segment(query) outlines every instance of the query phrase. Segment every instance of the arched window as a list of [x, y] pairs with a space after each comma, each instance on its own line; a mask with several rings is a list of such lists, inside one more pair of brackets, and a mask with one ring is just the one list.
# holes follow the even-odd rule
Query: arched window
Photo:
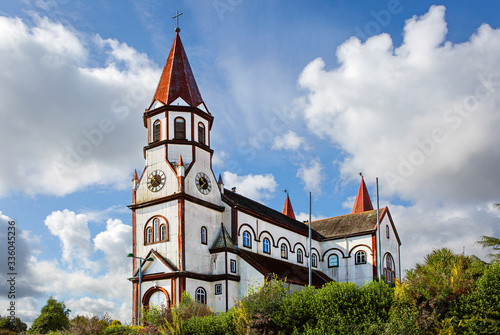
[[206, 292], [204, 288], [200, 287], [198, 287], [195, 292], [195, 300], [200, 303], [205, 304], [206, 304]]
[[153, 221], [154, 238], [154, 241], [157, 242], [159, 241], [159, 221], [156, 217]]
[[160, 239], [161, 241], [165, 241], [166, 240], [166, 236], [167, 232], [166, 226], [164, 223], [162, 226], [161, 224], [160, 231]]
[[184, 118], [180, 117], [176, 117], [174, 121], [175, 126], [174, 133], [174, 138], [177, 139], [186, 139], [186, 127]]
[[393, 284], [395, 280], [395, 266], [394, 261], [392, 257], [388, 252], [385, 257], [386, 259], [385, 263], [385, 267], [383, 271], [383, 274], [388, 284]]
[[282, 243], [281, 246], [281, 258], [287, 259], [288, 257], [288, 248], [286, 244], [284, 243]]
[[363, 251], [357, 251], [355, 255], [355, 264], [357, 265], [362, 264], [366, 264], [366, 253]]
[[315, 254], [313, 254], [311, 258], [311, 263], [312, 267], [317, 267], [317, 255]]
[[206, 245], [207, 243], [207, 231], [206, 227], [202, 227], [201, 230], [201, 243]]
[[153, 142], [160, 141], [161, 137], [161, 124], [160, 120], [156, 120], [153, 125]]
[[204, 144], [206, 143], [205, 138], [205, 127], [203, 123], [201, 121], [198, 125], [198, 139], [199, 143]]
[[303, 263], [303, 253], [301, 249], [298, 249], [297, 252], [297, 262], [299, 263]]
[[150, 227], [148, 227], [146, 233], [146, 243], [148, 244], [152, 243], [152, 228]]
[[386, 237], [389, 238], [390, 238], [390, 232], [389, 227], [390, 226], [386, 225]]
[[243, 234], [243, 246], [250, 248], [251, 248], [251, 239], [250, 235], [246, 230]]
[[270, 242], [268, 238], [264, 238], [263, 243], [263, 252], [269, 254], [270, 254]]
[[328, 267], [338, 267], [338, 256], [335, 254], [333, 254], [329, 256], [328, 261]]

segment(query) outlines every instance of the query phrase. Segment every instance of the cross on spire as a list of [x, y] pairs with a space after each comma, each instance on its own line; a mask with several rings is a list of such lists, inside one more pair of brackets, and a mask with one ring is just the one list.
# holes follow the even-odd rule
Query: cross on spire
[[178, 13], [180, 12], [176, 11], [176, 15], [172, 17], [174, 18], [172, 19], [176, 19], [176, 26], [175, 30], [176, 32], [180, 32], [179, 23], [179, 16], [183, 14], [184, 13]]

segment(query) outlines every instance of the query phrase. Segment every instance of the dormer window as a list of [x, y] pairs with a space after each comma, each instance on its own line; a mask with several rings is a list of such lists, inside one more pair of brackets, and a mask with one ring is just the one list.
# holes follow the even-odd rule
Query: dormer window
[[199, 143], [204, 144], [206, 144], [205, 137], [205, 127], [203, 123], [201, 121], [198, 125], [198, 139]]
[[186, 127], [184, 118], [180, 117], [176, 117], [174, 121], [175, 127], [174, 135], [174, 139], [186, 139]]
[[153, 125], [153, 142], [160, 141], [161, 137], [161, 122], [160, 120], [156, 120]]

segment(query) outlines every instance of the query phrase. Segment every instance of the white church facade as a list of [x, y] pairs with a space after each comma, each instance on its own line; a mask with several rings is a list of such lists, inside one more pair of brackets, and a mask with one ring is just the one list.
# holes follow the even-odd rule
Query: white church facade
[[[133, 322], [137, 322], [139, 308], [155, 304], [170, 307], [180, 302], [183, 292], [189, 292], [194, 299], [208, 305], [216, 312], [228, 310], [248, 292], [250, 286], [257, 286], [275, 275], [295, 287], [308, 285], [308, 265], [312, 265], [312, 285], [319, 287], [331, 281], [355, 283], [361, 285], [378, 277], [377, 259], [381, 259], [382, 274], [390, 281], [400, 277], [400, 239], [388, 208], [382, 208], [379, 213], [380, 225], [380, 242], [377, 230], [377, 210], [374, 210], [365, 184], [362, 178], [352, 213], [312, 222], [312, 246], [309, 254], [308, 235], [308, 224], [296, 220], [288, 194], [282, 213], [225, 188], [221, 177], [216, 178], [212, 169], [213, 150], [210, 145], [210, 133], [214, 119], [203, 101], [191, 69], [177, 29], [176, 35], [152, 102], [143, 115], [144, 126], [147, 130], [147, 141], [144, 151], [146, 166], [140, 177], [134, 173], [132, 211], [133, 237], [133, 254], [152, 261], [133, 260]], [[139, 266], [143, 282], [139, 290]]]

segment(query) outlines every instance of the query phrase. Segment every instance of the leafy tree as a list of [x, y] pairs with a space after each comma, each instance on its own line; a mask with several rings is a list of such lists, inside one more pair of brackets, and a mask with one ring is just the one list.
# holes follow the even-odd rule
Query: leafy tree
[[495, 262], [500, 261], [500, 238], [491, 237], [482, 235], [484, 236], [481, 236], [481, 240], [476, 242], [476, 244], [481, 245], [483, 249], [486, 248], [492, 248], [492, 252], [487, 255], [493, 260], [491, 261]]
[[14, 318], [14, 320], [10, 320], [9, 318], [0, 316], [0, 329], [3, 330], [7, 330], [12, 332], [19, 333], [23, 332], [27, 330], [27, 324], [21, 321], [20, 318]]
[[64, 302], [59, 302], [51, 297], [47, 300], [47, 304], [41, 309], [41, 314], [38, 318], [34, 320], [32, 327], [30, 329], [30, 333], [37, 333], [46, 334], [51, 331], [56, 331], [60, 330], [69, 329], [71, 325], [69, 319], [69, 314], [70, 310], [66, 308]]
[[444, 248], [443, 249], [435, 250], [425, 257], [425, 262], [422, 264], [417, 264], [416, 268], [407, 272], [408, 294], [410, 298], [414, 300], [419, 312], [419, 317], [418, 322], [421, 329], [428, 333], [432, 333], [438, 330], [441, 321], [448, 317], [450, 304], [462, 295], [470, 291], [475, 280], [481, 276], [484, 270], [485, 264], [476, 257], [458, 254], [454, 254], [450, 249]]

